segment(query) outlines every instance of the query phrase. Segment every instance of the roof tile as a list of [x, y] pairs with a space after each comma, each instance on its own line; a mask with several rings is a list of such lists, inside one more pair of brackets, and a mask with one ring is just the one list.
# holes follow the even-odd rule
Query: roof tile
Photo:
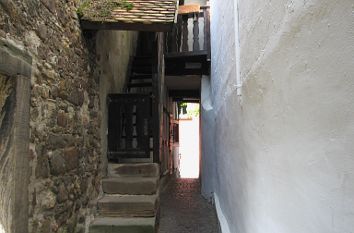
[[153, 23], [166, 24], [173, 24], [177, 10], [177, 0], [127, 0], [127, 2], [132, 4], [133, 8], [130, 10], [119, 8], [112, 9], [110, 13], [106, 12], [102, 13], [102, 6], [107, 3], [112, 2], [117, 2], [117, 0], [90, 0], [92, 1], [88, 7], [83, 11], [82, 19], [88, 21], [112, 22], [133, 23], [144, 23], [149, 24]]

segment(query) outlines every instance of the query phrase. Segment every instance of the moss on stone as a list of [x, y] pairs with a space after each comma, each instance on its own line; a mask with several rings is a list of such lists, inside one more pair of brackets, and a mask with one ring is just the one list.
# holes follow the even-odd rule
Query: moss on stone
[[86, 18], [99, 20], [100, 19], [105, 19], [111, 16], [112, 12], [113, 11], [118, 8], [125, 9], [128, 11], [133, 9], [134, 5], [126, 0], [103, 0], [99, 1], [85, 0], [79, 7], [77, 10], [79, 17], [84, 17]]

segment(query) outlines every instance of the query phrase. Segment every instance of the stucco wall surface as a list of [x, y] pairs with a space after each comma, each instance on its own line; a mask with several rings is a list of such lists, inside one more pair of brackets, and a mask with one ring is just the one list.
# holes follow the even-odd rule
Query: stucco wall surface
[[100, 131], [101, 141], [101, 146], [102, 166], [105, 173], [107, 168], [107, 131], [108, 119], [107, 96], [109, 94], [120, 93], [124, 93], [124, 89], [127, 79], [128, 81], [129, 67], [136, 50], [138, 34], [137, 32], [129, 31], [106, 31], [102, 30], [102, 31], [97, 32], [95, 39], [96, 43], [96, 60], [97, 66], [95, 71], [95, 75], [99, 80], [100, 85], [99, 89], [101, 112], [101, 127]]
[[[354, 126], [354, 4], [351, 0], [335, 1], [328, 0], [300, 1], [263, 1], [259, 0], [239, 1], [240, 43], [241, 51], [240, 70], [243, 81], [242, 96], [237, 96], [234, 85], [236, 81], [235, 56], [235, 33], [232, 27], [235, 15], [231, 0], [211, 1], [212, 13], [212, 68], [211, 87], [213, 110], [215, 117], [215, 139], [204, 137], [203, 151], [209, 151], [215, 146], [215, 155], [202, 154], [207, 164], [215, 164], [217, 173], [213, 191], [219, 196], [221, 210], [226, 217], [231, 232], [240, 233], [341, 233], [354, 231], [354, 158], [353, 154]], [[204, 117], [202, 124], [212, 124], [212, 120]], [[203, 179], [204, 186], [210, 185], [208, 179]]]

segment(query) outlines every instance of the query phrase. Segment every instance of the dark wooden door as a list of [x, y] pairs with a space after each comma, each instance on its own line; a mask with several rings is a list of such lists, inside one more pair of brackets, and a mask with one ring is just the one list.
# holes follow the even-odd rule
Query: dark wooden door
[[151, 97], [146, 94], [111, 94], [108, 98], [108, 159], [111, 161], [119, 161], [122, 159], [150, 159], [150, 146], [151, 124]]

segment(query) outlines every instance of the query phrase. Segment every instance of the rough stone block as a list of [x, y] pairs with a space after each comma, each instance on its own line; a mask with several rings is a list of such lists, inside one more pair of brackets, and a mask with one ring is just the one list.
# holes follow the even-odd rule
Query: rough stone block
[[155, 218], [117, 218], [108, 217], [104, 218], [98, 218], [91, 224], [90, 228], [89, 233], [155, 233]]
[[79, 166], [79, 162], [80, 152], [76, 147], [71, 147], [64, 149], [64, 156], [65, 162], [67, 169], [68, 170], [72, 170], [78, 167]]
[[108, 167], [109, 176], [112, 177], [126, 177], [130, 176], [137, 177], [159, 177], [159, 165], [157, 164], [150, 164], [152, 163], [147, 164], [143, 163], [144, 164], [109, 164]]
[[126, 217], [151, 217], [155, 216], [157, 208], [158, 199], [156, 195], [123, 195], [125, 196], [119, 195], [107, 195], [98, 201], [98, 209], [101, 216], [114, 216], [119, 217], [117, 216]]
[[114, 194], [141, 195], [147, 195], [154, 194], [157, 192], [158, 188], [158, 184], [159, 178], [157, 177], [147, 177], [143, 178], [135, 177], [116, 177], [114, 178], [109, 178], [103, 179], [102, 183], [103, 191], [106, 193], [110, 194]]

